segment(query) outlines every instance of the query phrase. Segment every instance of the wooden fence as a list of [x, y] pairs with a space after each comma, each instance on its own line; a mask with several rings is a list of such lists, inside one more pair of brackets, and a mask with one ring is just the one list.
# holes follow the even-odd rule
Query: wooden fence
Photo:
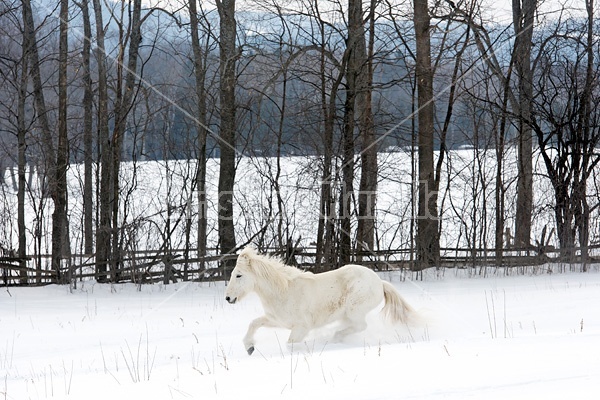
[[[235, 259], [237, 255], [220, 255], [213, 249], [211, 255], [200, 257], [191, 257], [192, 251], [179, 249], [168, 251], [153, 251], [149, 250], [123, 253], [120, 259], [111, 266], [108, 280], [114, 282], [131, 282], [140, 284], [162, 282], [223, 280], [225, 276], [222, 266], [222, 260]], [[580, 266], [583, 271], [591, 264], [600, 264], [600, 245], [593, 245], [582, 251], [581, 247], [568, 251], [550, 248], [538, 249], [532, 248], [495, 250], [486, 249], [442, 248], [438, 268], [481, 268], [485, 267], [504, 268], [540, 266], [547, 264], [560, 263], [567, 265]], [[46, 255], [38, 255], [34, 257], [21, 258], [5, 256], [0, 258], [0, 266], [3, 286], [27, 285], [44, 285], [58, 282], [57, 272], [50, 268], [50, 257]], [[422, 269], [416, 259], [414, 249], [396, 249], [371, 252], [353, 255], [353, 260], [378, 271], [391, 270], [404, 270], [419, 273]], [[62, 264], [60, 274], [63, 282], [70, 282], [96, 279], [96, 264], [93, 256], [85, 255], [74, 255]], [[316, 252], [314, 248], [298, 248], [284, 252], [274, 249], [266, 250], [285, 259], [287, 263], [298, 266], [303, 269], [318, 272], [334, 268], [339, 265], [321, 264], [319, 271], [315, 269]]]

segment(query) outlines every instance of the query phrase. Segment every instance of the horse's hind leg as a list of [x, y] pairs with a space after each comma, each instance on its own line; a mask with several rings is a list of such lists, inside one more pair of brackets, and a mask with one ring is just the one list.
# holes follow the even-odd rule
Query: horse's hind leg
[[347, 317], [342, 320], [342, 327], [336, 332], [334, 337], [334, 341], [340, 341], [350, 334], [357, 333], [363, 331], [367, 328], [367, 324], [363, 315], [361, 318], [355, 318], [351, 319]]
[[288, 341], [288, 343], [298, 343], [302, 341], [306, 336], [307, 335], [309, 330], [305, 327], [301, 326], [294, 326], [291, 330], [290, 335]]

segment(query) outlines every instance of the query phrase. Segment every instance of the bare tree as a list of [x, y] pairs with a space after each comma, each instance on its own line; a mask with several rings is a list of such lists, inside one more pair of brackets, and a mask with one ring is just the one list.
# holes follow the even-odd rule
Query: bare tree
[[[235, 159], [236, 155], [235, 142], [236, 118], [235, 90], [236, 84], [236, 62], [239, 56], [236, 39], [235, 0], [216, 0], [220, 21], [220, 39], [219, 43], [220, 55], [220, 131], [219, 135], [220, 145], [220, 165], [218, 189], [218, 197], [219, 213], [218, 218], [219, 240], [219, 248], [222, 254], [228, 254], [236, 249], [235, 231], [233, 216], [233, 192], [235, 180]], [[226, 278], [233, 267], [232, 262], [223, 262], [224, 268]]]
[[25, 258], [27, 254], [27, 245], [25, 211], [26, 181], [26, 154], [27, 142], [26, 138], [27, 132], [26, 114], [25, 109], [26, 105], [29, 62], [31, 48], [30, 35], [23, 34], [20, 75], [18, 91], [17, 120], [17, 135], [18, 157], [17, 163], [18, 173], [17, 211], [18, 239], [18, 254], [21, 259], [20, 265], [22, 269], [20, 283], [27, 284], [27, 274], [25, 269], [26, 265]]
[[111, 151], [109, 134], [108, 91], [108, 76], [105, 46], [105, 35], [101, 0], [93, 0], [96, 32], [96, 41], [95, 56], [97, 65], [98, 83], [97, 125], [100, 160], [101, 164], [99, 186], [99, 225], [96, 232], [96, 279], [100, 282], [108, 281], [108, 267], [111, 251], [111, 202], [113, 198], [111, 194]]
[[200, 27], [196, 0], [190, 0], [189, 5], [189, 9], [191, 36], [191, 42], [193, 54], [193, 60], [195, 81], [197, 134], [197, 166], [195, 184], [198, 195], [198, 230], [197, 235], [198, 239], [197, 250], [199, 258], [206, 255], [207, 248], [207, 218], [206, 175], [206, 164], [207, 118], [205, 81], [207, 65], [207, 54], [203, 51], [200, 43], [199, 32]]
[[52, 219], [52, 267], [59, 282], [64, 282], [60, 263], [68, 243], [66, 224], [66, 172], [68, 157], [66, 130], [67, 95], [66, 70], [67, 50], [68, 2], [61, 3], [61, 12], [59, 50], [59, 94], [58, 151], [49, 121], [41, 73], [41, 67], [32, 8], [30, 0], [23, 0], [22, 6], [24, 33], [27, 37], [26, 41], [30, 50], [28, 50], [35, 103], [42, 136], [42, 141], [45, 152], [44, 161], [49, 193], [53, 201], [55, 210]]
[[[521, 57], [521, 63], [525, 63], [524, 69], [529, 68], [529, 59], [526, 54], [527, 62], [523, 58], [523, 40], [515, 40], [510, 56], [509, 66], [503, 66], [500, 60], [502, 53], [495, 49], [504, 46], [506, 39], [501, 32], [495, 36], [484, 23], [477, 21], [478, 15], [475, 11], [478, 2], [472, 2], [471, 8], [464, 10], [457, 6], [454, 2], [445, 0], [454, 13], [453, 18], [466, 24], [473, 34], [473, 38], [489, 75], [483, 78], [488, 83], [485, 85], [488, 90], [495, 87], [497, 81], [498, 89], [493, 94], [489, 93], [482, 97], [472, 90], [468, 90], [482, 108], [491, 107], [492, 119], [495, 134], [496, 166], [495, 193], [495, 237], [496, 259], [499, 266], [503, 263], [503, 251], [506, 239], [506, 208], [505, 197], [508, 186], [504, 176], [505, 170], [507, 139], [507, 134], [515, 118], [520, 131], [529, 129], [529, 133], [531, 137], [531, 127], [528, 128], [529, 119], [520, 117], [520, 100], [524, 102], [523, 112], [528, 111], [527, 90], [522, 91], [522, 96], [515, 94], [511, 82], [515, 70], [517, 57]], [[522, 237], [529, 238], [531, 230], [531, 207], [519, 210], [516, 222], [519, 218], [529, 220], [529, 224], [520, 227]], [[519, 184], [523, 184], [530, 175], [526, 173], [530, 164], [527, 160], [529, 154], [517, 154], [518, 163], [523, 166], [518, 173], [522, 178]], [[527, 37], [533, 27], [528, 19], [526, 27], [524, 20], [520, 19], [517, 36]], [[530, 186], [520, 191], [520, 202], [531, 201], [531, 193], [527, 194]], [[512, 3], [517, 9], [517, 14], [523, 14], [519, 4]], [[527, 89], [528, 85], [524, 79], [524, 85], [517, 85], [522, 89]], [[524, 151], [531, 147], [531, 143], [520, 147]], [[526, 138], [527, 132], [522, 135], [517, 135], [519, 140]], [[516, 226], [522, 225], [517, 221]]]
[[[579, 127], [582, 132], [584, 152], [582, 161], [584, 172], [580, 177], [579, 191], [577, 191], [578, 201], [581, 206], [580, 217], [575, 219], [579, 235], [579, 240], [582, 250], [583, 270], [587, 271], [590, 219], [592, 210], [587, 199], [588, 180], [593, 170], [600, 161], [600, 157], [596, 155], [594, 150], [600, 141], [600, 135], [598, 129], [598, 116], [594, 110], [597, 99], [593, 98], [594, 89], [598, 89], [598, 71], [594, 70], [595, 55], [594, 50], [595, 46], [594, 15], [595, 9], [593, 0], [586, 0], [586, 10], [587, 14], [585, 44], [584, 49], [586, 66], [585, 71], [585, 81], [581, 99], [581, 105], [577, 118]], [[593, 148], [586, 146], [589, 142], [595, 143]], [[591, 164], [592, 170], [588, 169]]]
[[354, 113], [354, 103], [351, 99], [351, 94], [353, 91], [350, 84], [348, 84], [347, 96], [344, 109], [344, 125], [342, 139], [343, 148], [342, 151], [342, 180], [338, 206], [339, 220], [338, 234], [339, 264], [346, 264], [351, 261], [352, 245], [352, 222], [354, 187], [354, 169], [355, 165], [354, 156], [354, 121], [353, 117]]
[[532, 151], [531, 104], [533, 96], [531, 57], [534, 17], [538, 0], [512, 0], [513, 22], [515, 33], [514, 57], [515, 69], [518, 81], [518, 170], [515, 233], [515, 242], [522, 246], [529, 246], [531, 239], [531, 225], [533, 201], [533, 170]]
[[506, 137], [508, 114], [509, 84], [513, 68], [512, 56], [507, 74], [507, 78], [503, 86], [502, 95], [502, 102], [500, 108], [500, 121], [494, 124], [495, 140], [496, 167], [495, 190], [495, 237], [496, 259], [497, 265], [502, 265], [505, 246], [510, 246], [505, 237], [505, 197], [506, 185], [503, 178], [504, 170], [504, 162], [506, 142]]
[[368, 47], [365, 38], [365, 31], [363, 21], [362, 1], [349, 1], [351, 23], [356, 31], [356, 45], [355, 50], [358, 67], [357, 76], [357, 108], [359, 115], [359, 133], [361, 141], [361, 173], [358, 196], [358, 212], [357, 239], [358, 261], [360, 261], [364, 251], [374, 251], [376, 198], [378, 176], [377, 163], [378, 146], [376, 140], [372, 106], [373, 61], [374, 53], [375, 27], [377, 1], [371, 0], [367, 19], [369, 24]]
[[68, 45], [68, 28], [69, 14], [68, 10], [69, 4], [68, 0], [60, 0], [59, 44], [58, 85], [58, 140], [56, 158], [55, 176], [50, 178], [51, 186], [55, 186], [51, 190], [54, 203], [52, 237], [52, 267], [57, 274], [57, 278], [60, 283], [65, 283], [72, 278], [68, 275], [64, 275], [60, 265], [65, 257], [70, 255], [68, 250], [69, 246], [67, 210], [67, 181], [66, 177], [69, 159], [68, 152], [67, 109], [67, 92], [68, 88], [67, 75]]
[[92, 131], [93, 127], [93, 92], [91, 70], [91, 49], [92, 33], [89, 8], [89, 0], [81, 0], [80, 6], [82, 13], [83, 30], [84, 36], [82, 50], [82, 65], [83, 71], [82, 78], [84, 90], [83, 101], [83, 128], [84, 162], [84, 188], [83, 192], [84, 224], [84, 250], [86, 254], [92, 254], [94, 250], [93, 225], [93, 143], [94, 136]]
[[438, 225], [437, 199], [438, 195], [435, 189], [434, 159], [433, 155], [434, 133], [433, 71], [431, 61], [431, 55], [430, 18], [427, 0], [414, 0], [414, 23], [416, 46], [416, 70], [418, 97], [418, 149], [419, 179], [419, 192], [417, 232], [417, 251], [419, 263], [421, 268], [439, 264], [440, 253]]
[[[345, 57], [340, 66], [334, 56], [325, 49], [327, 38], [325, 34], [325, 22], [319, 18], [320, 47], [319, 70], [320, 95], [323, 124], [323, 169], [322, 173], [319, 214], [320, 216], [317, 231], [316, 265], [319, 269], [322, 259], [326, 264], [335, 265], [334, 247], [335, 235], [335, 200], [333, 192], [333, 184], [335, 177], [333, 162], [334, 158], [333, 148], [338, 96], [338, 91], [341, 86], [345, 71]], [[337, 77], [329, 84], [328, 74], [329, 66], [328, 61], [335, 65], [338, 72]]]
[[[344, 56], [347, 60], [345, 73], [346, 93], [344, 104], [344, 122], [342, 134], [342, 183], [339, 207], [339, 244], [340, 264], [350, 263], [353, 250], [352, 241], [352, 217], [355, 213], [354, 206], [354, 189], [356, 140], [355, 136], [357, 131], [362, 144], [361, 155], [361, 177], [358, 196], [358, 214], [357, 239], [361, 251], [373, 250], [375, 204], [377, 180], [377, 148], [375, 140], [371, 103], [372, 61], [368, 59], [362, 1], [350, 0], [348, 4], [348, 34]], [[370, 22], [374, 21], [374, 8], [370, 13]]]
[[[593, 59], [598, 57], [597, 42], [594, 37], [593, 10], [593, 0], [586, 0], [587, 19], [583, 22], [571, 21], [558, 21], [554, 31], [543, 41], [535, 61], [537, 73], [532, 123], [546, 171], [554, 192], [554, 210], [557, 234], [563, 260], [572, 261], [575, 254], [575, 247], [578, 241], [583, 250], [582, 254], [584, 261], [587, 257], [590, 217], [593, 208], [588, 201], [588, 181], [600, 162], [600, 156], [597, 151], [600, 140], [600, 117], [598, 83], [599, 70]], [[571, 29], [574, 23], [579, 23], [579, 29]]]
[[[121, 16], [128, 15], [129, 19], [127, 27], [124, 20], [118, 21], [119, 37], [119, 49], [116, 60], [116, 74], [114, 106], [114, 128], [111, 136], [108, 135], [108, 120], [99, 115], [99, 136], [101, 159], [100, 203], [100, 222], [97, 232], [97, 257], [98, 279], [102, 281], [107, 279], [107, 272], [110, 265], [110, 279], [114, 281], [118, 279], [117, 267], [119, 262], [119, 174], [121, 162], [121, 152], [129, 114], [137, 92], [139, 48], [142, 40], [141, 29], [142, 22], [141, 13], [142, 4], [140, 0], [134, 0], [126, 11], [124, 3], [121, 9]], [[94, 11], [96, 15], [96, 24], [98, 47], [97, 58], [104, 61], [98, 61], [99, 87], [99, 111], [107, 112], [107, 82], [107, 70], [99, 65], [105, 62], [104, 36], [100, 2], [94, 0]]]

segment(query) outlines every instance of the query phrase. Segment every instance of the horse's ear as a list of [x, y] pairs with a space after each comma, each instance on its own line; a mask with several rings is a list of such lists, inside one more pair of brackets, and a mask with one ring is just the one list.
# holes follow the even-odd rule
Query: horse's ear
[[243, 264], [248, 266], [249, 267], [250, 267], [252, 258], [255, 258], [256, 254], [257, 254], [255, 249], [249, 246], [247, 246], [242, 250], [238, 256], [238, 261], [241, 260]]
[[242, 257], [248, 259], [252, 258], [252, 257], [257, 255], [257, 252], [255, 248], [249, 245], [244, 248], [239, 255], [239, 257]]

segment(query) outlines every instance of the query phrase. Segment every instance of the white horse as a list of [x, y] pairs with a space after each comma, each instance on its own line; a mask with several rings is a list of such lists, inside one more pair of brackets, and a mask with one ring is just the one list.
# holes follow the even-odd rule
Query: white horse
[[350, 334], [365, 330], [367, 326], [365, 317], [372, 310], [385, 301], [382, 311], [391, 322], [407, 322], [413, 310], [402, 298], [394, 287], [388, 282], [382, 281], [374, 271], [360, 265], [347, 265], [335, 270], [318, 274], [302, 271], [294, 267], [283, 264], [280, 260], [259, 254], [252, 247], [246, 247], [240, 254], [225, 293], [226, 301], [233, 304], [250, 292], [257, 292], [266, 314], [251, 322], [243, 342], [248, 354], [252, 354], [255, 348], [254, 335], [260, 327], [281, 327], [291, 330], [288, 343], [301, 342], [310, 330], [321, 327], [333, 322], [339, 321], [341, 326], [335, 335], [335, 340], [339, 340]]

